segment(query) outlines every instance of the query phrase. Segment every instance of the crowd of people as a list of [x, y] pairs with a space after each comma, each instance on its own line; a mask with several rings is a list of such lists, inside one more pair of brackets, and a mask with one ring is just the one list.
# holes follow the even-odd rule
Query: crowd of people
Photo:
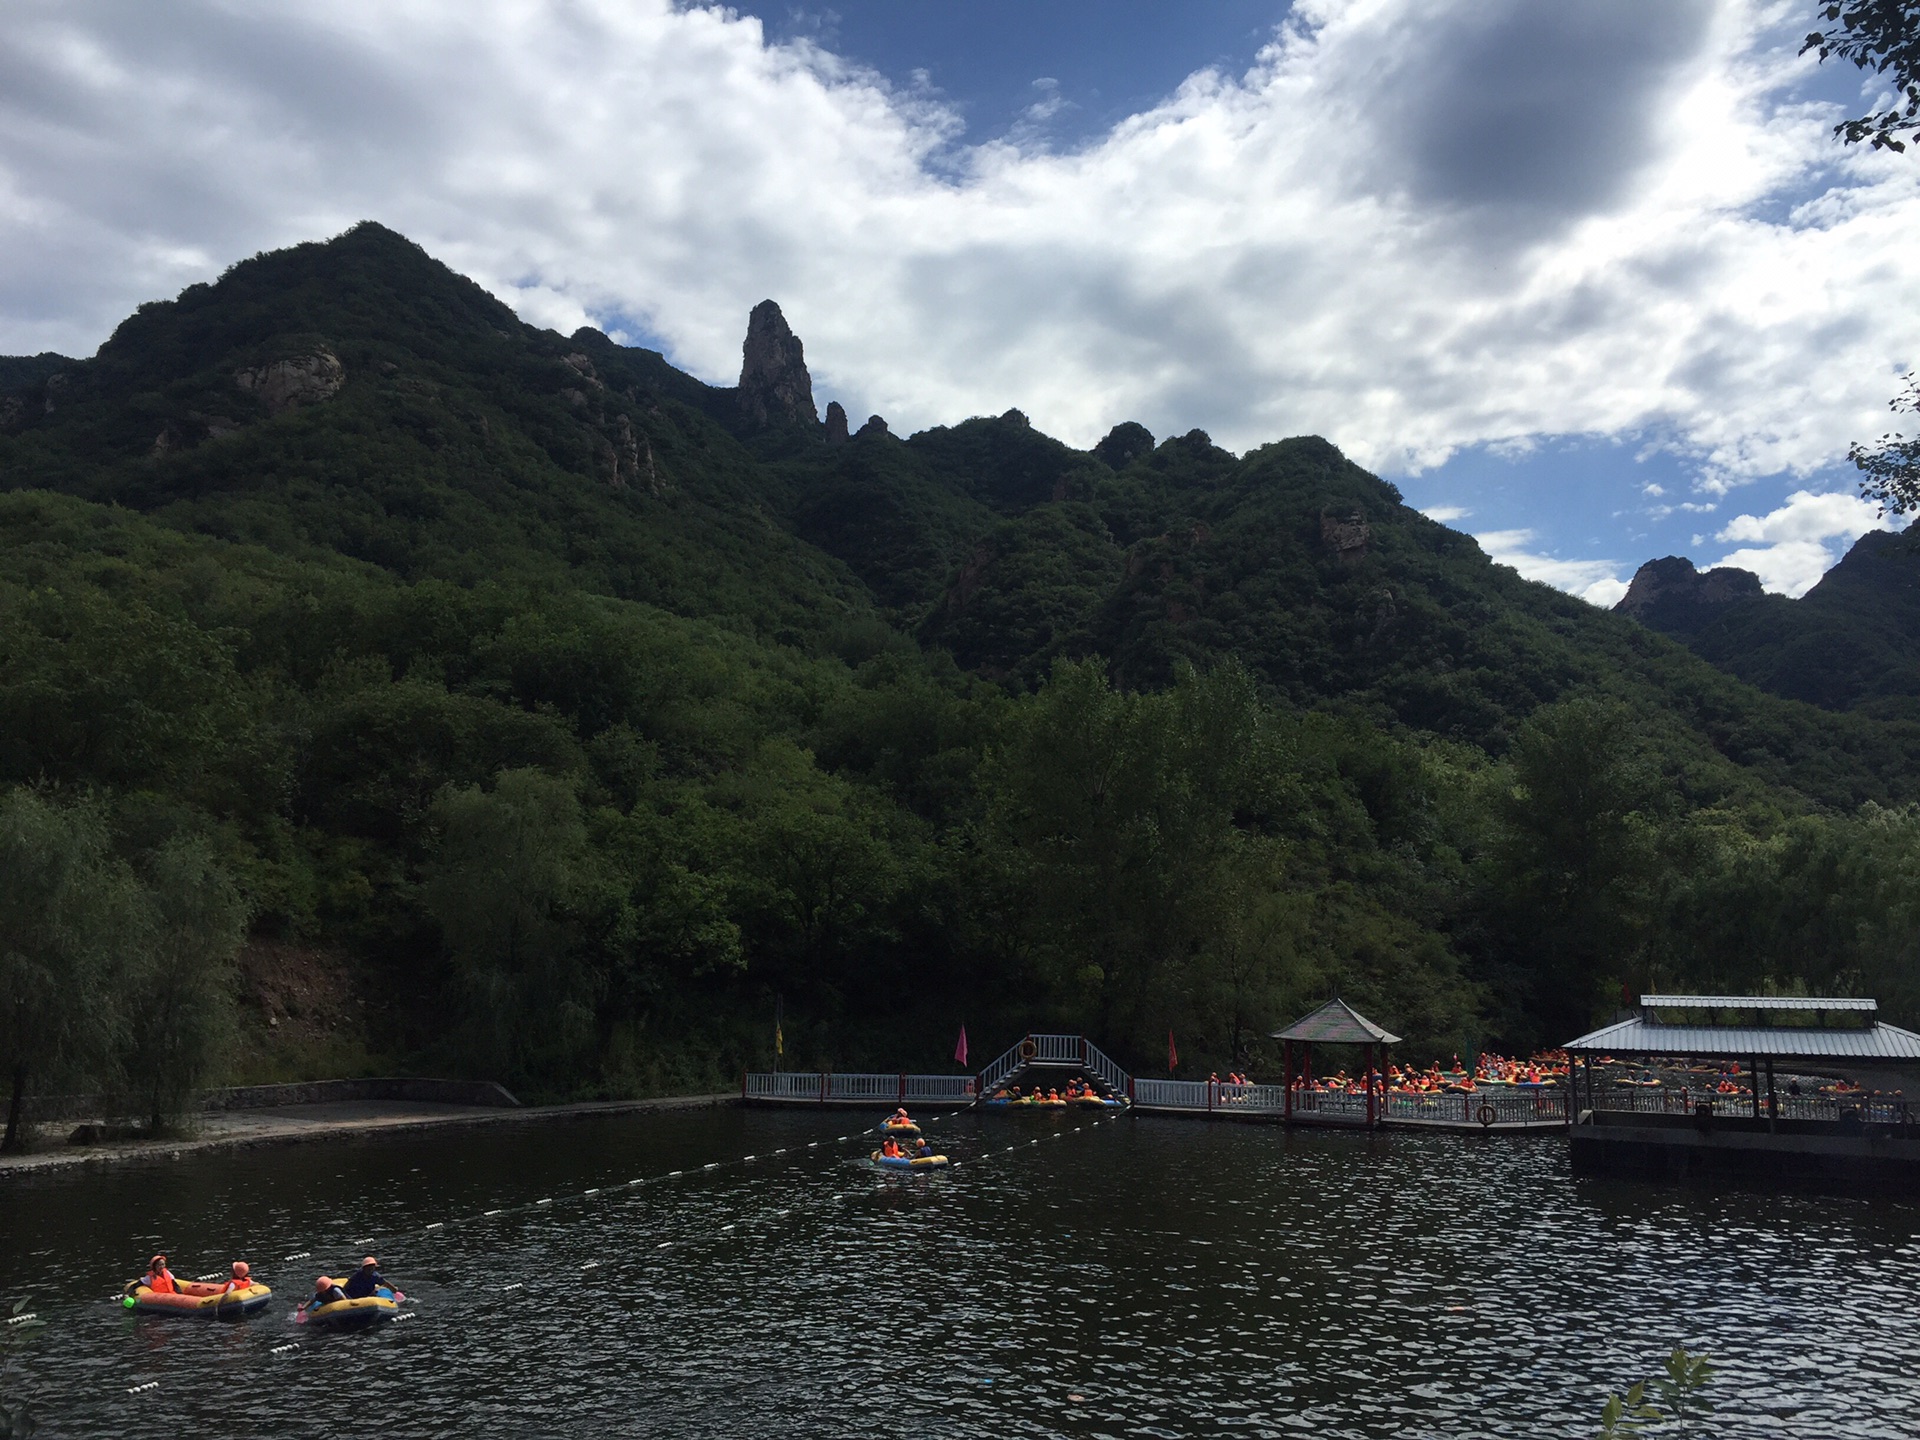
[[1025, 1094], [1019, 1086], [1003, 1086], [996, 1089], [988, 1098], [990, 1102], [1018, 1105], [1062, 1106], [1082, 1102], [1106, 1102], [1108, 1096], [1092, 1082], [1075, 1075], [1064, 1087], [1036, 1088]]

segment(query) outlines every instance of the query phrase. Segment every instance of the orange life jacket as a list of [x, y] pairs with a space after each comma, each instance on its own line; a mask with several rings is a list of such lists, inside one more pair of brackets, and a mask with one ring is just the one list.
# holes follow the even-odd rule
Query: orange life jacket
[[158, 1272], [149, 1272], [145, 1278], [144, 1283], [149, 1290], [157, 1294], [169, 1294], [178, 1293], [176, 1284], [170, 1272], [164, 1269]]
[[238, 1290], [245, 1290], [251, 1288], [255, 1283], [250, 1276], [246, 1278], [231, 1278], [222, 1285], [221, 1293], [223, 1294]]

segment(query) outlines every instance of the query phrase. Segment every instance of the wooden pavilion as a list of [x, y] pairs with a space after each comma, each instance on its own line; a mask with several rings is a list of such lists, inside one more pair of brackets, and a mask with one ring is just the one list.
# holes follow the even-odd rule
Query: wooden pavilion
[[[1864, 997], [1642, 995], [1639, 1013], [1568, 1042], [1572, 1163], [1575, 1170], [1674, 1176], [1722, 1174], [1850, 1187], [1892, 1185], [1907, 1193], [1920, 1178], [1920, 1110], [1900, 1092], [1869, 1091], [1851, 1076], [1875, 1073], [1908, 1079], [1920, 1065], [1920, 1035], [1879, 1021], [1876, 1002]], [[1674, 1081], [1704, 1068], [1731, 1077], [1744, 1070], [1746, 1084], [1675, 1093]], [[1839, 1082], [1803, 1094], [1797, 1080], [1784, 1095], [1776, 1081], [1776, 1065], [1799, 1077], [1838, 1077]], [[1631, 1060], [1647, 1067], [1638, 1080], [1620, 1073]]]
[[1294, 1065], [1295, 1043], [1299, 1043], [1301, 1056], [1299, 1074], [1312, 1081], [1311, 1049], [1314, 1043], [1359, 1045], [1365, 1051], [1366, 1123], [1370, 1129], [1378, 1124], [1386, 1096], [1385, 1076], [1386, 1050], [1401, 1039], [1363, 1016], [1336, 996], [1314, 1011], [1269, 1036], [1283, 1041], [1284, 1115], [1290, 1121], [1293, 1117], [1296, 1070]]

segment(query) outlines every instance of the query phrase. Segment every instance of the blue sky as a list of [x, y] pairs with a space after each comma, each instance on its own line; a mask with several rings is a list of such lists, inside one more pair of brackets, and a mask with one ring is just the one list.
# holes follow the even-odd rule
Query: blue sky
[[380, 219], [545, 325], [596, 324], [722, 385], [736, 376], [746, 311], [770, 295], [804, 338], [818, 393], [905, 431], [1018, 406], [1047, 431], [1084, 446], [1125, 418], [1165, 435], [1201, 426], [1234, 450], [1291, 434], [1320, 433], [1523, 572], [1608, 604], [1641, 560], [1670, 553], [1749, 565], [1771, 589], [1800, 594], [1876, 519], [1853, 495], [1847, 443], [1881, 433], [1900, 372], [1920, 354], [1920, 160], [1841, 150], [1829, 130], [1862, 100], [1858, 74], [1796, 57], [1814, 0], [1299, 0], [1299, 5], [1053, 0], [709, 7], [659, 0], [304, 0], [249, 7], [211, 0], [14, 0], [0, 57], [0, 353], [89, 353], [136, 304], [216, 276], [236, 258]]

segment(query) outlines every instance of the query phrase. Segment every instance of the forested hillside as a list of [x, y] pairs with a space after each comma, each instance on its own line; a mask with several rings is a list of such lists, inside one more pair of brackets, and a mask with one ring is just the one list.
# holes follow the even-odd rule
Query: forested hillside
[[[543, 1096], [710, 1084], [769, 1061], [779, 999], [790, 1065], [940, 1065], [962, 1020], [982, 1047], [1034, 1025], [1081, 1026], [1145, 1069], [1174, 1029], [1191, 1064], [1261, 1068], [1265, 1030], [1336, 989], [1426, 1050], [1557, 1041], [1643, 984], [1860, 989], [1919, 1019], [1920, 726], [1864, 708], [1838, 715], [1754, 690], [1646, 627], [1518, 578], [1314, 437], [1229, 455], [1198, 431], [1161, 441], [1124, 421], [1093, 451], [1072, 450], [1010, 411], [904, 437], [815, 408], [800, 345], [771, 306], [756, 310], [741, 390], [712, 388], [595, 332], [541, 332], [392, 232], [366, 224], [331, 242], [258, 257], [128, 319], [95, 358], [0, 361], [0, 879], [23, 907], [1, 963], [0, 1059], [24, 1089], [134, 1078], [130, 998], [170, 994], [213, 1021], [142, 1085], [361, 1062], [488, 1075]], [[229, 969], [242, 927], [249, 947], [346, 975], [360, 1002], [323, 1046]], [[89, 1027], [51, 1025], [73, 985], [120, 1000]]]
[[1757, 575], [1723, 568], [1697, 574], [1689, 562], [1671, 557], [1644, 565], [1618, 609], [1679, 640], [1719, 668], [1770, 693], [1838, 711], [1854, 710], [1888, 719], [1920, 719], [1920, 534], [1911, 529], [1900, 533], [1868, 532], [1812, 589], [1798, 599], [1762, 593]]

